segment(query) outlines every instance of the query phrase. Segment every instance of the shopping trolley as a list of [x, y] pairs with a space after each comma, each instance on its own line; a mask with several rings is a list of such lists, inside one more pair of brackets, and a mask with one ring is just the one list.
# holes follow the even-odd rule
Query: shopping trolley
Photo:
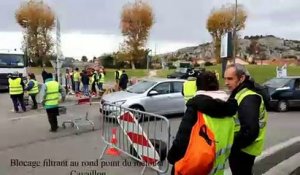
[[[85, 112], [85, 116], [81, 117], [83, 116], [76, 117], [72, 115], [66, 115], [67, 113], [67, 107], [65, 106], [59, 106], [59, 114], [65, 115], [69, 117], [62, 117], [66, 120], [63, 120], [62, 125], [62, 126], [65, 130], [66, 126], [66, 124], [70, 124], [71, 126], [76, 128], [76, 132], [77, 136], [79, 134], [80, 126], [91, 126], [91, 127], [93, 131], [95, 130], [95, 126], [93, 121], [91, 120], [89, 120], [88, 115], [89, 115], [88, 111]], [[80, 98], [78, 101], [78, 104], [75, 105], [82, 105], [86, 104], [91, 105], [91, 98], [89, 97], [87, 98], [83, 98], [80, 102]]]

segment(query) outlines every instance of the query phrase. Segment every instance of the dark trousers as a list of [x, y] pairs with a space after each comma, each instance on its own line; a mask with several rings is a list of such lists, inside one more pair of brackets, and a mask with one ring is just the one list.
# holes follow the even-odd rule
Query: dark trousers
[[19, 111], [18, 106], [20, 104], [22, 108], [22, 109], [25, 113], [26, 109], [24, 102], [24, 99], [23, 95], [25, 94], [19, 94], [17, 95], [11, 95], [11, 98], [13, 102], [15, 112], [18, 112]]
[[92, 84], [91, 91], [94, 93], [98, 92], [96, 90], [96, 82], [93, 82]]
[[56, 131], [58, 127], [57, 117], [59, 113], [58, 112], [58, 107], [54, 107], [56, 108], [46, 109], [46, 110], [48, 118], [51, 128], [52, 131]]
[[35, 107], [37, 107], [36, 94], [30, 94], [30, 96], [33, 102], [33, 107], [37, 108]]
[[232, 174], [233, 175], [252, 175], [252, 168], [254, 164], [255, 156], [253, 156], [239, 150], [238, 151], [234, 150], [235, 151], [232, 151], [229, 157], [229, 163]]

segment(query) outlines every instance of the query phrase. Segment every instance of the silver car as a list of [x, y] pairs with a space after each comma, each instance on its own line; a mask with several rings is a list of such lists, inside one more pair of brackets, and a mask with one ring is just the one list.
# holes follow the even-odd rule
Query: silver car
[[181, 93], [184, 81], [179, 79], [154, 78], [153, 78], [148, 78], [150, 79], [145, 79], [140, 81], [136, 84], [127, 88], [128, 90], [111, 93], [103, 96], [101, 100], [100, 107], [100, 112], [105, 111], [108, 109], [103, 109], [103, 104], [106, 103], [113, 104], [124, 107], [131, 108], [136, 110], [145, 111], [151, 113], [159, 114], [163, 115], [170, 114], [175, 114], [184, 113], [185, 105], [184, 98]]

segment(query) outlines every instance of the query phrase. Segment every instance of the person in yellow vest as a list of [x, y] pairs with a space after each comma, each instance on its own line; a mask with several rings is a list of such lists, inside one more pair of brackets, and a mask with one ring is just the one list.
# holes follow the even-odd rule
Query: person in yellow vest
[[99, 91], [103, 91], [103, 87], [105, 80], [105, 75], [102, 68], [101, 70], [100, 68], [98, 76], [98, 85], [97, 83]]
[[219, 175], [223, 175], [226, 161], [229, 156], [234, 137], [234, 127], [235, 125], [233, 117], [237, 111], [238, 108], [237, 101], [233, 98], [228, 99], [228, 95], [224, 91], [220, 91], [217, 79], [213, 72], [203, 72], [197, 76], [197, 91], [196, 96], [190, 99], [186, 104], [187, 109], [181, 122], [174, 141], [171, 148], [168, 153], [168, 161], [175, 166], [173, 166], [171, 174], [180, 175], [206, 175], [210, 174]]
[[94, 74], [91, 76], [91, 90], [93, 95], [96, 95], [97, 93], [96, 89], [96, 85], [98, 81], [98, 72], [96, 70], [92, 73]]
[[80, 91], [80, 75], [79, 68], [75, 68], [75, 71], [73, 76], [75, 87], [75, 92], [77, 95]]
[[227, 67], [224, 74], [225, 84], [231, 92], [231, 97], [236, 99], [238, 103], [239, 107], [238, 112], [235, 116], [235, 121], [236, 125], [235, 130], [235, 136], [233, 145], [231, 153], [229, 159], [230, 168], [233, 175], [248, 175], [252, 174], [252, 169], [256, 156], [258, 156], [262, 153], [264, 145], [266, 132], [266, 127], [268, 115], [266, 110], [264, 98], [262, 93], [258, 93], [256, 86], [254, 81], [250, 79], [250, 75], [244, 66], [240, 64], [232, 64]]
[[196, 83], [196, 79], [194, 71], [190, 71], [192, 72], [189, 72], [189, 76], [187, 80], [187, 81], [184, 82], [183, 87], [182, 94], [184, 97], [185, 102], [186, 104], [188, 100], [192, 98], [196, 94], [197, 88]]
[[38, 82], [37, 82], [34, 74], [32, 73], [31, 72], [28, 76], [29, 81], [28, 82], [26, 86], [25, 90], [29, 92], [28, 93], [31, 98], [33, 102], [32, 110], [33, 109], [37, 109], [37, 105], [36, 96], [39, 92]]
[[115, 89], [118, 90], [119, 90], [119, 81], [121, 77], [122, 73], [122, 72], [119, 67], [115, 72], [115, 79], [116, 83], [115, 87], [116, 85]]
[[24, 101], [24, 89], [25, 85], [21, 78], [20, 77], [18, 72], [14, 72], [9, 78], [8, 80], [9, 84], [9, 93], [13, 103], [14, 107], [14, 111], [18, 113], [19, 112], [18, 105], [19, 107], [19, 103], [21, 107], [24, 113], [25, 111], [26, 113], [26, 109]]
[[219, 75], [218, 71], [215, 70], [214, 72], [217, 78], [218, 81], [219, 79]]
[[45, 85], [44, 83], [41, 90], [41, 94], [43, 97], [43, 105], [46, 110], [49, 122], [51, 127], [50, 132], [56, 132], [58, 128], [57, 117], [59, 114], [58, 105], [62, 98], [63, 100], [65, 96], [65, 92], [62, 87], [58, 82], [54, 80], [52, 74], [50, 73], [47, 74], [47, 78], [45, 81]]

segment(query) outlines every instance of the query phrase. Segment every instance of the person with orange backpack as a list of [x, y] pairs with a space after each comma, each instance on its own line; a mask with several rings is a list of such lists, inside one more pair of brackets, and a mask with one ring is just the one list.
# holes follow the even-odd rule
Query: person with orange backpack
[[225, 164], [229, 156], [234, 137], [234, 120], [233, 116], [236, 114], [238, 107], [237, 102], [233, 97], [227, 100], [228, 96], [224, 91], [219, 91], [219, 86], [217, 78], [213, 72], [203, 72], [197, 76], [196, 86], [198, 90], [195, 97], [192, 98], [186, 103], [187, 109], [181, 122], [173, 144], [168, 153], [168, 160], [173, 166], [171, 174], [176, 175], [207, 175], [209, 174], [220, 175], [224, 174]]

